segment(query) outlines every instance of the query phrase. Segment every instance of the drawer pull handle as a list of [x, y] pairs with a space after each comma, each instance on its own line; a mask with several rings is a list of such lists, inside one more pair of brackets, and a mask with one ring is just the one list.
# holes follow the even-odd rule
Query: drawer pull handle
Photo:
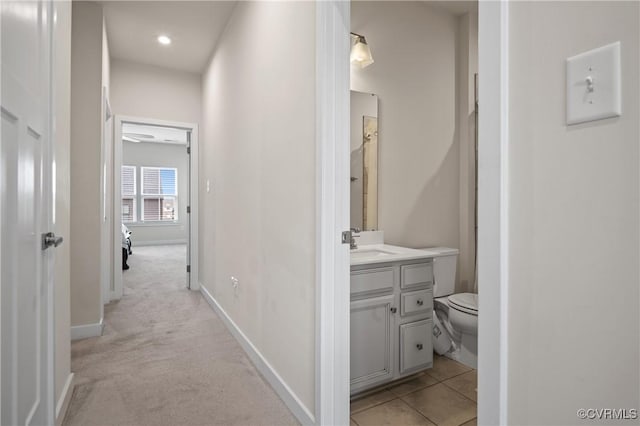
[[419, 343], [416, 345], [416, 346], [418, 350], [422, 350], [423, 348], [423, 344]]
[[417, 305], [421, 306], [425, 303], [424, 302], [422, 299], [418, 299], [416, 303], [417, 303]]

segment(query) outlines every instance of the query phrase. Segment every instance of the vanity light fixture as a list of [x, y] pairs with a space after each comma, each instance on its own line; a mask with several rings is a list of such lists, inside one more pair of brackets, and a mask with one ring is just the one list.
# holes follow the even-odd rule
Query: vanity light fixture
[[374, 62], [370, 49], [364, 36], [352, 32], [351, 35], [352, 43], [350, 56], [350, 60], [351, 64], [356, 66], [362, 69], [370, 65]]
[[166, 35], [161, 35], [157, 37], [158, 42], [163, 45], [170, 45], [171, 43], [171, 38]]

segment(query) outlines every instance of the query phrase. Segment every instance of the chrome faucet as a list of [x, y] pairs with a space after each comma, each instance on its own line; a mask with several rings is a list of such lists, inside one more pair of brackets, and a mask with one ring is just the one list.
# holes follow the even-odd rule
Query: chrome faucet
[[359, 235], [354, 235], [355, 233], [359, 233], [361, 232], [360, 228], [356, 227], [351, 227], [353, 228], [350, 228], [351, 235], [350, 240], [350, 249], [353, 250], [358, 248], [356, 243], [355, 238], [360, 237]]

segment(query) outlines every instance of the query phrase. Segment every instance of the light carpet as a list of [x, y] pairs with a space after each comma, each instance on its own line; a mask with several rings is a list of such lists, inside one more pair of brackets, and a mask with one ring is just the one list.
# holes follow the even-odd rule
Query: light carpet
[[129, 259], [130, 270], [124, 272], [125, 297], [106, 306], [104, 336], [72, 342], [72, 369], [75, 373], [76, 385], [64, 422], [66, 426], [117, 425], [283, 425], [298, 424], [295, 418], [251, 363], [239, 345], [199, 293], [185, 289], [185, 268], [186, 246], [133, 247], [134, 253]]

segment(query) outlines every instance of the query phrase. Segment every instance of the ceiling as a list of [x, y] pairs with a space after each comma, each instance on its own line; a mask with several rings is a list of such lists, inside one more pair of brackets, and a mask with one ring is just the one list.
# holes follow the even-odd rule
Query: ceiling
[[129, 123], [122, 123], [122, 132], [123, 140], [131, 142], [146, 142], [155, 143], [174, 144], [187, 145], [187, 130], [175, 128]]
[[[106, 23], [110, 54], [112, 58], [198, 73], [203, 71], [211, 54], [219, 39], [233, 10], [236, 1], [102, 1]], [[165, 46], [158, 44], [157, 37], [162, 34], [169, 36], [172, 40], [171, 45]]]

